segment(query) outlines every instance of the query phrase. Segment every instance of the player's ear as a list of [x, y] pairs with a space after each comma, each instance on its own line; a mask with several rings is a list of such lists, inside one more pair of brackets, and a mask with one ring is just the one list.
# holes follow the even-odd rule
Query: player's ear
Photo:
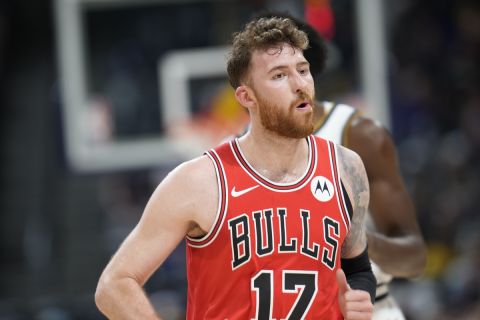
[[242, 86], [237, 87], [235, 91], [235, 96], [238, 102], [243, 106], [247, 108], [250, 108], [256, 106], [257, 102], [253, 90], [249, 87], [245, 85], [240, 85]]

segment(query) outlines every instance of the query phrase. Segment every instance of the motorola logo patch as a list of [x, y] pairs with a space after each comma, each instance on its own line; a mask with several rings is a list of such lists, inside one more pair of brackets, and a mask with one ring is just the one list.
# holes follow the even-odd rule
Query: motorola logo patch
[[311, 191], [314, 197], [318, 200], [322, 202], [326, 202], [332, 199], [334, 195], [334, 188], [332, 182], [328, 179], [322, 176], [317, 176], [312, 179], [311, 186]]

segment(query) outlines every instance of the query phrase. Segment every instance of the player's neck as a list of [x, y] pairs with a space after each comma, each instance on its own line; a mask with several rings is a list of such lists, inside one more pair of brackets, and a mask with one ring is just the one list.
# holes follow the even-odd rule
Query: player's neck
[[278, 136], [277, 134], [266, 131], [257, 132], [253, 129], [239, 140], [241, 150], [246, 159], [254, 169], [268, 179], [278, 183], [287, 183], [295, 181], [301, 177], [306, 170], [308, 165], [309, 151], [308, 144], [306, 139], [295, 139]]

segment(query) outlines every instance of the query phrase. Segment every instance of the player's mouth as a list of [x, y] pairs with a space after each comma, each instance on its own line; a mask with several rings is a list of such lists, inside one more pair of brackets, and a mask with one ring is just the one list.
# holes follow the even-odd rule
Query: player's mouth
[[297, 110], [304, 111], [312, 109], [312, 107], [310, 103], [308, 102], [303, 102], [299, 104], [296, 107]]

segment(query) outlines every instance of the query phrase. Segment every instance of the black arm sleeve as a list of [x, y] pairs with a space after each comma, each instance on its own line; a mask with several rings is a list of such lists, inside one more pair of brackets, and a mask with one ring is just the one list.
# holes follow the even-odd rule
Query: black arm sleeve
[[342, 268], [346, 275], [347, 281], [352, 289], [355, 289], [367, 291], [370, 295], [373, 304], [375, 300], [376, 284], [376, 280], [372, 270], [367, 250], [366, 248], [361, 254], [353, 258], [347, 259], [341, 259], [341, 264]]

